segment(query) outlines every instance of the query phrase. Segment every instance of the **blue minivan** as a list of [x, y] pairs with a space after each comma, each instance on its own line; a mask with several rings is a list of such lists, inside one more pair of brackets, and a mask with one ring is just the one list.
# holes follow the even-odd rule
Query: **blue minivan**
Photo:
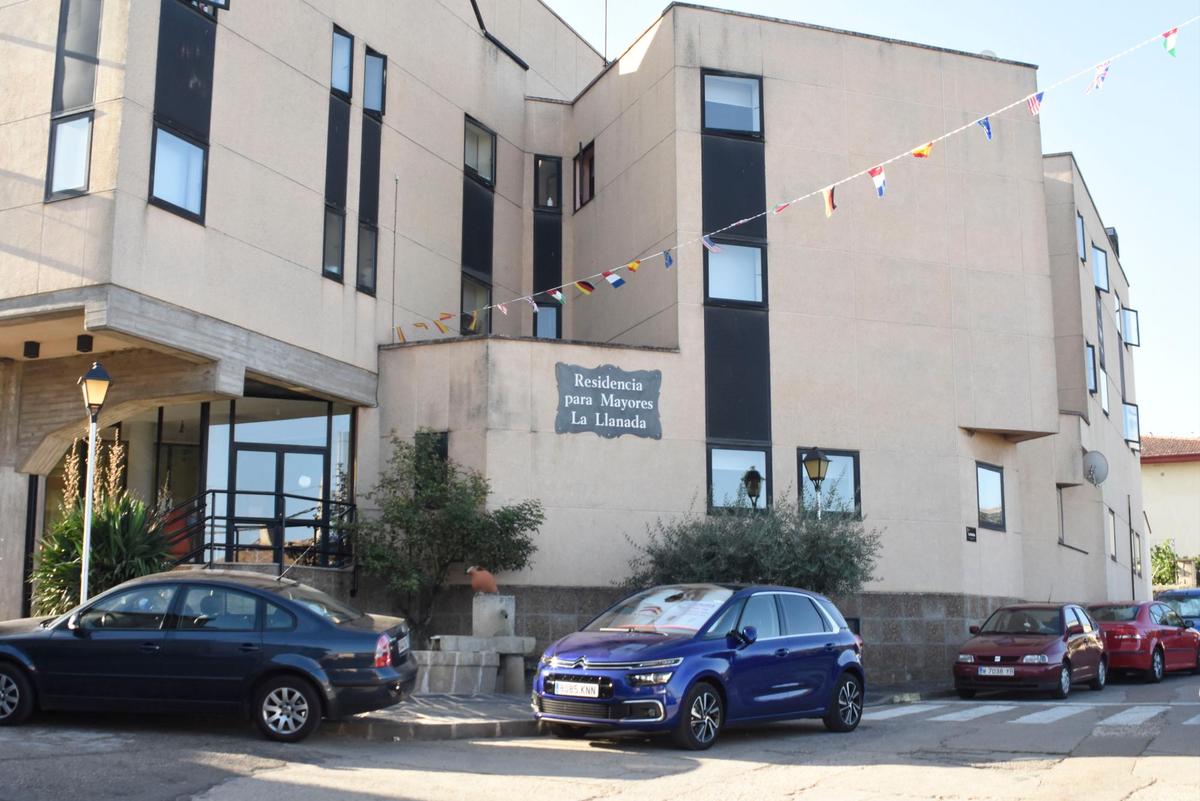
[[558, 737], [578, 737], [596, 729], [671, 733], [679, 747], [696, 750], [710, 748], [725, 725], [820, 717], [830, 731], [854, 731], [861, 718], [865, 684], [860, 641], [832, 602], [820, 595], [789, 587], [700, 584], [658, 586], [629, 596], [598, 616], [582, 630], [556, 641], [543, 654], [533, 685], [532, 705], [536, 716]]

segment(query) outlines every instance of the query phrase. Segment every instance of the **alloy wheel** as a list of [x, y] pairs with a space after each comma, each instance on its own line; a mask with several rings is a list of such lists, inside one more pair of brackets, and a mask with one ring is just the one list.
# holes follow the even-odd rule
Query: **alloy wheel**
[[20, 691], [15, 681], [7, 675], [0, 674], [0, 719], [5, 719], [15, 712], [20, 702]]
[[697, 696], [693, 702], [690, 712], [690, 725], [693, 736], [700, 744], [706, 744], [710, 742], [716, 737], [720, 723], [720, 703], [714, 692], [704, 691]]
[[1067, 695], [1069, 693], [1071, 685], [1071, 676], [1069, 667], [1065, 666], [1060, 670], [1060, 689], [1063, 696]]
[[1107, 670], [1106, 666], [1106, 662], [1102, 659], [1099, 664], [1098, 671], [1098, 678], [1099, 684], [1103, 687], [1106, 683], [1106, 674]]
[[262, 713], [265, 724], [274, 734], [291, 735], [303, 728], [308, 719], [309, 711], [308, 701], [301, 692], [291, 687], [283, 686], [275, 689], [266, 696], [262, 705]]
[[843, 684], [838, 693], [838, 708], [840, 718], [845, 725], [851, 727], [855, 726], [861, 716], [862, 707], [860, 691], [855, 680], [848, 679]]
[[1158, 650], [1155, 650], [1152, 656], [1152, 668], [1155, 680], [1158, 681], [1162, 679], [1164, 671], [1164, 666], [1162, 652]]

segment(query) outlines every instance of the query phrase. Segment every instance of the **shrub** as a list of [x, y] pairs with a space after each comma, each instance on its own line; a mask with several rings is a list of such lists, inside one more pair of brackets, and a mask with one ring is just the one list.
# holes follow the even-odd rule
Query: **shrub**
[[1152, 546], [1150, 550], [1152, 573], [1152, 585], [1173, 585], [1178, 579], [1178, 565], [1179, 557], [1173, 546], [1173, 540], [1166, 540]]

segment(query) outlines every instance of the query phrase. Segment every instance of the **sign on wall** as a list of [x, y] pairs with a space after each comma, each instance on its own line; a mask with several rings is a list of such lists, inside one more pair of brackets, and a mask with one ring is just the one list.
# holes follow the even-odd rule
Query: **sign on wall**
[[662, 376], [660, 370], [625, 371], [608, 364], [593, 368], [557, 363], [556, 372], [559, 398], [555, 424], [556, 433], [594, 433], [602, 437], [611, 438], [627, 434], [658, 439], [662, 437], [659, 403]]

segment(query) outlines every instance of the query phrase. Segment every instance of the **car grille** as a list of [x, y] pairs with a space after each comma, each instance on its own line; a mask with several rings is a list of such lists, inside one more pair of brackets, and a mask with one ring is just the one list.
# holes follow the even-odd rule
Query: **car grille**
[[1013, 664], [1020, 663], [1020, 657], [1004, 655], [1000, 657], [998, 662], [995, 655], [977, 656], [976, 663], [982, 666], [1001, 664]]
[[614, 712], [619, 719], [620, 707], [608, 704], [603, 704], [579, 701], [566, 701], [543, 698], [539, 698], [537, 706], [540, 712], [552, 715], [607, 720], [614, 719]]

